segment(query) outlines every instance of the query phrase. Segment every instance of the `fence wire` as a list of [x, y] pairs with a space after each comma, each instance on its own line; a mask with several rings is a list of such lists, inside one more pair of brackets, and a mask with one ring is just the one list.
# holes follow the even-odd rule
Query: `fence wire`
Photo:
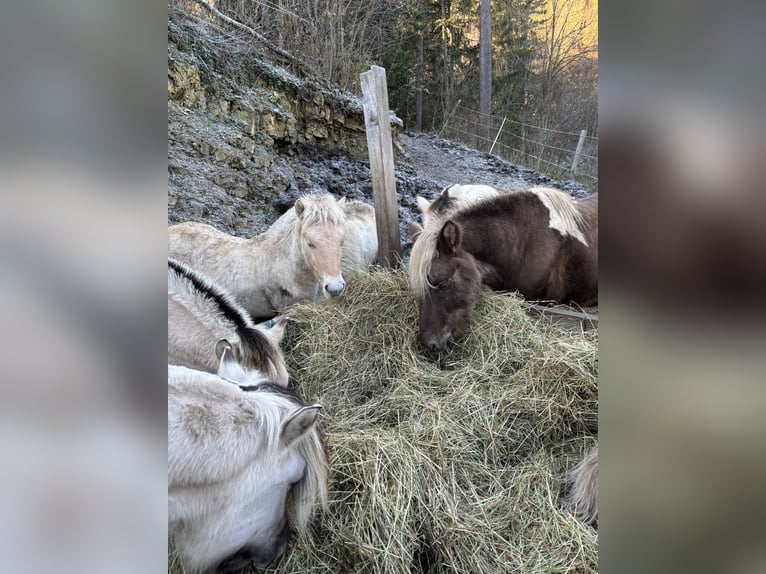
[[586, 132], [576, 163], [573, 165], [581, 132], [569, 131], [555, 127], [534, 125], [498, 115], [487, 115], [458, 105], [450, 115], [441, 132], [443, 136], [480, 150], [493, 153], [511, 162], [538, 170], [556, 179], [575, 179], [591, 191], [597, 191], [598, 181], [598, 135]]

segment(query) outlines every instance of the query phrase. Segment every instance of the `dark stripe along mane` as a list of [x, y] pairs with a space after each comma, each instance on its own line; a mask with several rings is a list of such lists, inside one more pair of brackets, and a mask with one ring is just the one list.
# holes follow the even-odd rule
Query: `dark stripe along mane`
[[299, 407], [304, 407], [308, 405], [293, 390], [273, 382], [266, 381], [255, 385], [243, 386], [239, 386], [242, 391], [249, 392], [265, 392], [275, 394], [286, 398], [297, 405]]
[[240, 359], [244, 366], [251, 366], [259, 370], [269, 366], [265, 363], [269, 361], [274, 365], [279, 364], [279, 349], [269, 340], [267, 336], [256, 328], [250, 315], [233, 300], [232, 296], [191, 268], [173, 259], [168, 258], [168, 266], [181, 276], [189, 280], [198, 292], [214, 302], [228, 320], [232, 322], [241, 341], [242, 352], [246, 355]]

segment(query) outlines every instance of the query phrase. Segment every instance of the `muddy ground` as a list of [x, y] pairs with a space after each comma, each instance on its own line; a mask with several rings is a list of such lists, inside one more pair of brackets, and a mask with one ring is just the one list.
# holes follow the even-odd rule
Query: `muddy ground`
[[[372, 188], [368, 161], [353, 156], [345, 151], [316, 144], [298, 146], [287, 155], [275, 150], [270, 154], [266, 177], [259, 177], [257, 182], [249, 181], [247, 172], [239, 169], [235, 162], [218, 161], [190, 147], [183, 135], [199, 126], [187, 125], [195, 119], [182, 113], [172, 114], [169, 108], [169, 133], [176, 134], [169, 139], [169, 183], [168, 224], [189, 220], [206, 222], [234, 235], [246, 237], [265, 231], [274, 220], [291, 206], [300, 194], [315, 192], [329, 192], [338, 196], [372, 203]], [[497, 187], [528, 187], [539, 183], [563, 188], [576, 198], [588, 194], [582, 185], [574, 181], [557, 181], [531, 169], [512, 164], [496, 156], [474, 150], [455, 142], [427, 134], [401, 133], [397, 147], [396, 179], [403, 253], [406, 259], [412, 244], [406, 230], [406, 222], [411, 219], [420, 221], [415, 198], [418, 194], [430, 198], [445, 186], [454, 183], [488, 184]], [[225, 126], [220, 126], [222, 138], [226, 139]], [[237, 189], [250, 190], [245, 193], [237, 193]]]

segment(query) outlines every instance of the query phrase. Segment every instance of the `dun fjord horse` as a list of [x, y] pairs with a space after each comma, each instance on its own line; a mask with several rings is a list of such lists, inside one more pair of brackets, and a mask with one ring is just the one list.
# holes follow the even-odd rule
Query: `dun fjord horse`
[[468, 323], [483, 286], [496, 290], [518, 291], [527, 299], [574, 303], [585, 306], [596, 304], [598, 299], [598, 195], [593, 195], [576, 202], [562, 191], [539, 187], [503, 194], [453, 209], [448, 204], [457, 200], [439, 197], [434, 203], [444, 201], [449, 217], [427, 226], [418, 233], [411, 253], [409, 273], [411, 285], [420, 298], [420, 336], [426, 347], [433, 351], [445, 350], [450, 341], [461, 335]]
[[328, 467], [322, 439], [316, 425], [318, 405], [308, 406], [284, 387], [268, 383], [242, 388], [215, 375], [178, 366], [168, 365], [168, 522], [170, 539], [187, 572], [235, 572], [249, 564], [263, 568], [282, 555], [289, 541], [291, 519], [298, 528], [305, 528], [317, 503], [326, 506]]
[[350, 275], [353, 271], [369, 267], [377, 257], [378, 245], [375, 214], [374, 207], [359, 201], [347, 201], [344, 207], [346, 218], [346, 233], [342, 253], [342, 271], [344, 276]]
[[286, 318], [280, 317], [270, 329], [254, 323], [247, 312], [222, 289], [192, 269], [172, 259], [168, 259], [168, 363], [185, 366], [213, 373], [217, 372], [223, 377], [242, 384], [254, 384], [261, 380], [268, 380], [287, 386], [288, 375], [284, 359], [279, 345], [284, 334]]
[[234, 237], [203, 223], [187, 222], [169, 227], [169, 256], [190, 266], [224, 288], [258, 321], [274, 317], [280, 310], [294, 302], [316, 299], [320, 293], [327, 298], [341, 295], [346, 285], [341, 273], [341, 251], [345, 233], [344, 197], [337, 202], [330, 194], [304, 195], [264, 233], [249, 239]]
[[565, 499], [566, 503], [579, 519], [594, 526], [598, 523], [598, 444], [588, 452], [588, 453], [580, 463], [568, 472], [567, 476], [568, 490]]

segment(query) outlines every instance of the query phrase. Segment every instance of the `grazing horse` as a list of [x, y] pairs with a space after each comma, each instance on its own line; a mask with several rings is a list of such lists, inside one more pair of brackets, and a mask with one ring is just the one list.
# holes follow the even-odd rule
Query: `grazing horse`
[[439, 221], [420, 230], [412, 249], [409, 271], [412, 288], [420, 296], [420, 337], [430, 351], [444, 351], [450, 341], [461, 335], [468, 323], [483, 286], [496, 290], [518, 291], [527, 299], [574, 303], [585, 306], [596, 304], [598, 299], [598, 195], [592, 195], [576, 202], [566, 193], [550, 188], [536, 187], [470, 203], [451, 212], [445, 222]]
[[502, 190], [486, 185], [468, 185], [452, 184], [442, 189], [433, 201], [429, 201], [420, 195], [416, 197], [418, 207], [423, 216], [424, 223], [426, 227], [437, 218], [441, 218], [442, 222], [449, 212], [467, 204], [500, 195], [509, 190]]
[[282, 309], [295, 302], [316, 299], [320, 292], [325, 297], [336, 297], [344, 291], [345, 283], [341, 271], [341, 250], [345, 235], [344, 197], [337, 201], [329, 194], [304, 195], [264, 233], [248, 239], [232, 236], [217, 230], [210, 225], [194, 222], [181, 223], [169, 227], [169, 256], [191, 266], [224, 288], [258, 321], [272, 318]]
[[300, 529], [305, 528], [317, 503], [326, 508], [328, 467], [324, 443], [316, 424], [319, 405], [309, 406], [286, 388], [269, 383], [243, 388], [210, 373], [168, 365], [168, 522], [170, 538], [187, 572], [234, 572], [250, 564], [263, 568], [282, 555], [289, 541], [291, 520]]
[[177, 261], [168, 258], [168, 363], [185, 366], [213, 373], [243, 384], [253, 384], [263, 379], [270, 380], [286, 386], [289, 378], [284, 359], [279, 345], [285, 332], [286, 317], [281, 317], [269, 328], [254, 323], [249, 315], [229, 294], [196, 271]]
[[344, 276], [349, 275], [355, 270], [364, 269], [371, 265], [377, 257], [378, 245], [375, 214], [374, 207], [359, 201], [347, 201], [344, 207], [346, 218], [346, 234], [342, 252], [342, 272]]
[[588, 524], [596, 526], [598, 521], [598, 445], [595, 445], [578, 464], [567, 473], [568, 492], [565, 497], [565, 502], [574, 513], [577, 518]]

